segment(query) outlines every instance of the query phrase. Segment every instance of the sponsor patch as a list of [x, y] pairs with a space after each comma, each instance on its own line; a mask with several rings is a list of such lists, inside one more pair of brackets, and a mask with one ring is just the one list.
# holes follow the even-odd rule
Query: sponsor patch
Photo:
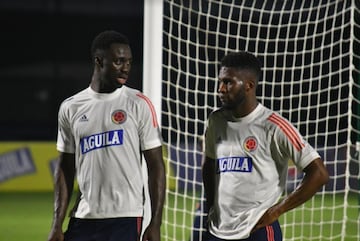
[[96, 149], [117, 145], [122, 145], [123, 143], [123, 130], [121, 129], [119, 130], [114, 130], [107, 132], [96, 134], [89, 136], [81, 138], [80, 142], [81, 150], [82, 154], [92, 151]]
[[252, 172], [252, 158], [250, 157], [227, 157], [223, 158], [219, 158], [218, 160], [217, 173], [228, 172]]

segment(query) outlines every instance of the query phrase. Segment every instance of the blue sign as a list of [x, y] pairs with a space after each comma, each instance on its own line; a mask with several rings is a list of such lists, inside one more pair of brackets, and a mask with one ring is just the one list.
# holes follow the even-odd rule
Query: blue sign
[[36, 171], [35, 165], [30, 151], [29, 148], [25, 147], [10, 152], [2, 153], [0, 156], [0, 182], [19, 176], [35, 173]]

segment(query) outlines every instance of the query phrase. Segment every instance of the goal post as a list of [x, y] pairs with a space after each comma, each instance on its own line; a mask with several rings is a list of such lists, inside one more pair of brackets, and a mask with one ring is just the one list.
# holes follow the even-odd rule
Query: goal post
[[[201, 176], [202, 140], [206, 121], [209, 113], [220, 106], [217, 96], [217, 76], [220, 59], [228, 52], [241, 50], [254, 53], [263, 64], [263, 75], [259, 85], [257, 95], [260, 103], [280, 113], [295, 125], [301, 133], [321, 155], [330, 173], [330, 182], [305, 204], [283, 215], [280, 220], [285, 240], [300, 241], [310, 240], [347, 241], [360, 240], [359, 205], [359, 185], [360, 175], [356, 144], [360, 141], [360, 27], [360, 3], [355, 0], [292, 1], [184, 0], [145, 0], [144, 35], [144, 91], [158, 107], [157, 111], [161, 121], [163, 138], [166, 147], [167, 179], [177, 184], [167, 187], [162, 229], [162, 239], [167, 241], [178, 240], [193, 241], [202, 240], [206, 215], [203, 211], [204, 197]], [[294, 189], [303, 176], [290, 165], [289, 170], [286, 194]], [[151, 71], [156, 71], [157, 75], [152, 75]]]
[[[162, 77], [161, 71], [162, 61], [162, 19], [163, 7], [162, 0], [154, 0], [148, 1], [144, 0], [144, 20], [143, 24], [144, 26], [143, 33], [144, 38], [143, 43], [143, 93], [149, 97], [153, 104], [157, 115], [158, 124], [161, 124], [161, 97], [162, 93], [161, 89]], [[148, 189], [148, 182], [147, 166], [145, 162], [143, 162], [142, 168], [144, 179], [144, 198], [145, 196], [142, 235], [150, 221], [151, 215], [151, 208], [150, 197]]]
[[161, 99], [162, 93], [161, 89], [162, 77], [162, 29], [163, 5], [162, 0], [153, 0], [149, 1], [144, 1], [144, 25], [143, 58], [143, 92], [151, 99], [157, 114], [158, 123], [161, 123]]

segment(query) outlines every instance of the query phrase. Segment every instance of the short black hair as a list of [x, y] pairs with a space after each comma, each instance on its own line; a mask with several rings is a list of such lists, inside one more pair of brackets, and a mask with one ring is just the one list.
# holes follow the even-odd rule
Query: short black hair
[[111, 44], [116, 43], [124, 44], [129, 45], [129, 41], [127, 37], [123, 34], [113, 30], [107, 30], [98, 34], [94, 39], [91, 46], [91, 54], [93, 58], [97, 50], [106, 50], [110, 48]]
[[258, 80], [260, 79], [261, 73], [261, 69], [262, 65], [261, 63], [256, 56], [251, 53], [243, 51], [239, 51], [241, 52], [233, 52], [229, 53], [222, 58], [221, 61], [221, 67], [231, 67], [236, 68], [240, 70], [246, 69], [251, 71], [256, 75]]

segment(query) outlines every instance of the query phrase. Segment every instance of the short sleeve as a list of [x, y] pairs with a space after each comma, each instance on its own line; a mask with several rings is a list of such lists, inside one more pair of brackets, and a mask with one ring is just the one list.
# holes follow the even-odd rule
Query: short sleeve
[[58, 114], [58, 123], [57, 144], [57, 150], [61, 152], [70, 153], [75, 153], [75, 146], [74, 137], [72, 133], [72, 130], [69, 119], [69, 112], [67, 109], [65, 104], [63, 103], [60, 107]]
[[148, 150], [162, 145], [162, 141], [160, 129], [157, 119], [156, 111], [150, 99], [141, 93], [136, 94], [141, 100], [139, 106], [139, 133], [141, 149], [144, 150]]
[[213, 121], [210, 114], [210, 116], [208, 120], [207, 119], [205, 134], [205, 156], [215, 159], [216, 158], [215, 149], [214, 131], [213, 126]]
[[274, 115], [268, 119], [275, 124], [276, 128], [274, 134], [275, 135], [276, 145], [278, 145], [277, 149], [281, 151], [281, 156], [286, 157], [292, 161], [293, 161], [296, 166], [302, 170], [315, 159], [321, 157], [318, 153], [303, 137], [299, 132], [289, 121], [282, 117], [278, 115]]

